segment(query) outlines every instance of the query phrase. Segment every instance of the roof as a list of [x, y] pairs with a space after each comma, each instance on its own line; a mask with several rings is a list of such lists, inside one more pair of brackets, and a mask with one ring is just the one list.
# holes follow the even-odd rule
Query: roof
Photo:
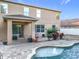
[[58, 12], [62, 12], [58, 10], [54, 10], [46, 8], [35, 6], [25, 4], [16, 2], [9, 1], [7, 0], [3, 0], [4, 2], [16, 4], [27, 6], [32, 7], [43, 9], [53, 11]]
[[68, 20], [70, 19], [62, 21], [61, 22], [61, 27], [65, 27], [74, 26], [79, 26], [79, 19], [77, 17], [76, 19], [72, 19]]
[[4, 19], [8, 19], [15, 20], [13, 19], [22, 20], [26, 20], [37, 21], [38, 19], [28, 16], [20, 15], [4, 15], [3, 17]]

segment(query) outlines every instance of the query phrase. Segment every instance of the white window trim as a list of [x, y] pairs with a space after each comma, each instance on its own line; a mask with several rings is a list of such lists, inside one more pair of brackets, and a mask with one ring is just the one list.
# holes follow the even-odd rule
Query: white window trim
[[24, 14], [25, 16], [29, 16], [29, 7], [24, 7]]
[[41, 9], [37, 9], [36, 12], [36, 17], [40, 18], [41, 16]]
[[[8, 14], [8, 4], [4, 3], [1, 3], [0, 5], [2, 5], [5, 11], [4, 15], [5, 14]], [[1, 9], [0, 11], [1, 13]]]
[[39, 33], [43, 33], [41, 30], [43, 29], [45, 33], [45, 26], [46, 25], [39, 24], [41, 25], [38, 24], [34, 26], [36, 26], [35, 28], [35, 32], [39, 32], [36, 30], [38, 29], [37, 26], [43, 26], [44, 26], [44, 28], [40, 27], [39, 29], [40, 29]]

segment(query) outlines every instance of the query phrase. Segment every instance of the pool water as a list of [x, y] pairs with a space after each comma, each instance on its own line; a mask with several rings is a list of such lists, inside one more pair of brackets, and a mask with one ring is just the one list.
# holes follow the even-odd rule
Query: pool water
[[59, 48], [47, 47], [41, 47], [43, 48], [39, 48], [36, 52], [36, 55], [34, 56], [39, 57], [48, 57], [60, 55], [64, 50], [65, 49]]
[[[79, 59], [79, 44], [77, 44], [71, 47], [63, 48], [60, 49], [60, 48], [57, 48], [57, 50], [56, 50], [58, 52], [58, 55], [53, 55], [53, 54], [51, 54], [49, 55], [49, 53], [45, 53], [45, 50], [42, 51], [42, 53], [41, 53], [41, 50], [42, 48], [40, 48], [37, 50], [37, 53], [32, 57], [32, 59]], [[53, 50], [48, 49], [48, 51], [46, 50], [46, 52], [52, 52]], [[43, 51], [44, 51], [45, 54], [43, 54]], [[38, 54], [38, 51], [40, 54]], [[59, 53], [61, 51], [61, 53]], [[63, 50], [63, 49], [65, 49]], [[40, 54], [42, 54], [40, 55]], [[47, 47], [48, 48], [48, 47]], [[52, 48], [53, 48], [53, 47]], [[59, 50], [58, 49], [59, 49]]]

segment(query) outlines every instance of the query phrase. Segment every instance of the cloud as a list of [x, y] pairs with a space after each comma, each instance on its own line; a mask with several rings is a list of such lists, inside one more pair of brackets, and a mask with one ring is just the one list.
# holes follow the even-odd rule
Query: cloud
[[61, 3], [61, 5], [65, 5], [69, 3], [71, 0], [63, 0]]
[[66, 0], [65, 3], [66, 4], [70, 2], [72, 0]]

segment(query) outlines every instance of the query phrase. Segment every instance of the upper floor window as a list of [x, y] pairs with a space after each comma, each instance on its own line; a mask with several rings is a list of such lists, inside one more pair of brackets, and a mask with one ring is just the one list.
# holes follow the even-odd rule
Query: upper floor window
[[35, 27], [35, 31], [38, 32], [44, 32], [45, 26], [43, 25], [36, 25]]
[[1, 5], [0, 3], [0, 12], [6, 14], [8, 13], [8, 4], [6, 4], [2, 3]]
[[28, 7], [24, 7], [24, 14], [25, 16], [29, 16], [29, 8]]
[[40, 19], [41, 15], [41, 11], [42, 10], [38, 9], [36, 11], [36, 17], [39, 17]]
[[57, 13], [56, 15], [56, 19], [59, 19], [60, 17], [60, 13]]

